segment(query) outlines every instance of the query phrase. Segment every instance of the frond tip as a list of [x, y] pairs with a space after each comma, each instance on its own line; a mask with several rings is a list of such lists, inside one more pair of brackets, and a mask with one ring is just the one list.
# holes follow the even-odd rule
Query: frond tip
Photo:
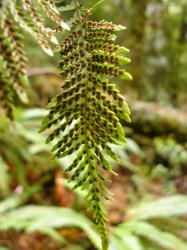
[[115, 32], [121, 30], [122, 27], [105, 21], [97, 22], [92, 22], [88, 20], [91, 11], [83, 11], [83, 14], [73, 24], [72, 30], [68, 37], [63, 41], [60, 47], [61, 60], [60, 62], [61, 74], [65, 79], [62, 89], [63, 91], [52, 101], [50, 110], [43, 124], [42, 130], [50, 128], [52, 131], [48, 137], [46, 142], [52, 142], [55, 138], [55, 144], [52, 150], [57, 158], [62, 158], [75, 152], [77, 153], [75, 159], [66, 171], [71, 174], [70, 180], [77, 182], [74, 188], [81, 188], [86, 190], [89, 203], [89, 210], [92, 211], [94, 220], [98, 226], [101, 236], [104, 250], [108, 249], [108, 241], [106, 225], [107, 218], [105, 206], [103, 202], [103, 198], [109, 199], [109, 192], [105, 186], [108, 181], [104, 176], [104, 172], [107, 171], [114, 173], [106, 157], [107, 154], [112, 158], [117, 158], [109, 145], [113, 143], [117, 144], [125, 142], [125, 136], [121, 123], [130, 121], [129, 114], [130, 112], [127, 104], [114, 85], [110, 82], [112, 78], [117, 77], [124, 79], [130, 80], [131, 76], [122, 67], [131, 61], [124, 56], [128, 50], [112, 43], [116, 39]]

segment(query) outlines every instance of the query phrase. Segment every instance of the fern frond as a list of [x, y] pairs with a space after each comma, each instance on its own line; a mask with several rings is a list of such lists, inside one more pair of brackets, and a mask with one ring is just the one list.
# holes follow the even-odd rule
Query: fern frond
[[127, 213], [128, 218], [140, 219], [144, 219], [163, 218], [174, 217], [186, 215], [187, 211], [187, 199], [185, 196], [181, 195], [174, 195], [170, 197], [159, 198], [161, 199], [151, 201], [147, 203], [147, 201], [145, 204], [143, 203], [139, 205], [135, 205], [137, 206], [128, 210]]
[[[5, 60], [1, 54], [0, 59], [0, 102], [3, 109], [6, 110], [7, 116], [11, 119], [13, 118], [12, 111], [12, 107], [13, 99], [12, 92], [11, 90], [13, 85], [13, 81], [11, 77], [11, 74], [8, 68]], [[2, 40], [2, 36], [0, 34], [0, 40]], [[2, 52], [1, 48], [0, 51]], [[1, 28], [0, 30], [1, 32]]]
[[135, 220], [121, 225], [119, 228], [121, 227], [121, 231], [124, 226], [125, 230], [129, 230], [135, 234], [143, 237], [153, 242], [159, 246], [169, 250], [175, 249], [179, 248], [177, 249], [187, 250], [187, 246], [185, 242], [183, 240], [171, 233], [163, 231], [147, 222]]
[[21, 27], [29, 33], [30, 33], [32, 37], [36, 40], [41, 47], [48, 55], [52, 56], [53, 54], [51, 47], [49, 43], [49, 40], [54, 42], [57, 43], [57, 41], [54, 37], [52, 32], [46, 31], [47, 30], [45, 27], [44, 23], [38, 18], [40, 20], [36, 21], [37, 18], [35, 16], [35, 20], [30, 14], [29, 11], [24, 9], [23, 5], [17, 5], [16, 8], [18, 21]]
[[[57, 10], [54, 5], [52, 9], [52, 3], [50, 3], [46, 6], [45, 1], [23, 0], [21, 0], [17, 5], [16, 7], [17, 11], [17, 17], [18, 15], [20, 21], [20, 25], [34, 37], [38, 42], [47, 54], [52, 55], [53, 55], [49, 41], [53, 42], [53, 43], [57, 44], [58, 42], [55, 36], [54, 37], [55, 30], [45, 26], [44, 15], [43, 17], [37, 9], [41, 6], [44, 10], [44, 5], [45, 6], [45, 12], [46, 16], [47, 16], [53, 20], [55, 19], [55, 23], [57, 23], [59, 27], [60, 25], [61, 27], [61, 19]], [[68, 29], [68, 28], [67, 24], [64, 28]]]
[[49, 17], [59, 26], [67, 30], [70, 30], [69, 26], [60, 18], [60, 15], [58, 10], [55, 5], [55, 3], [51, 0], [37, 0], [37, 1], [41, 6], [46, 13], [48, 17]]
[[[9, 117], [12, 118], [12, 109], [18, 96], [18, 98], [23, 102], [27, 102], [27, 98], [25, 88], [28, 84], [28, 81], [26, 67], [27, 59], [24, 48], [24, 36], [21, 34], [24, 29], [32, 35], [35, 38], [46, 53], [53, 56], [53, 53], [50, 42], [59, 43], [54, 35], [59, 28], [69, 29], [69, 27], [62, 21], [56, 8], [52, 0], [47, 4], [48, 1], [40, 0], [42, 1], [30, 0], [7, 0], [0, 3], [0, 49], [1, 55], [0, 81], [1, 85], [0, 96], [1, 106], [6, 110]], [[45, 16], [47, 16], [53, 20], [59, 26], [53, 30], [45, 25]], [[40, 5], [45, 10], [44, 17], [40, 12]]]
[[62, 43], [60, 48], [61, 60], [60, 62], [61, 74], [66, 80], [62, 87], [62, 92], [52, 101], [48, 115], [44, 120], [42, 130], [51, 129], [51, 132], [47, 139], [48, 143], [55, 140], [56, 142], [52, 150], [57, 158], [62, 158], [77, 152], [76, 158], [66, 170], [71, 175], [70, 180], [78, 182], [74, 188], [79, 187], [88, 191], [89, 210], [93, 212], [93, 217], [99, 228], [103, 244], [103, 249], [108, 249], [108, 240], [106, 226], [107, 217], [103, 198], [109, 198], [108, 190], [105, 186], [107, 181], [103, 176], [105, 171], [113, 172], [112, 168], [108, 162], [105, 155], [108, 155], [116, 159], [116, 156], [110, 147], [110, 143], [125, 142], [124, 132], [121, 123], [130, 121], [128, 105], [115, 87], [111, 82], [112, 78], [117, 77], [131, 80], [131, 77], [121, 66], [131, 62], [123, 55], [128, 51], [112, 43], [116, 37], [115, 32], [124, 28], [104, 21], [98, 23], [88, 21], [90, 11], [83, 11], [78, 19], [73, 24], [72, 31], [69, 35]]
[[[28, 81], [26, 71], [26, 64], [27, 60], [24, 49], [23, 44], [23, 37], [20, 33], [20, 29], [18, 23], [13, 19], [11, 11], [9, 7], [7, 7], [4, 12], [1, 16], [0, 25], [1, 32], [0, 39], [1, 40], [0, 45], [0, 49], [3, 61], [2, 66], [2, 71], [5, 66], [5, 73], [7, 70], [7, 76], [9, 76], [9, 80], [4, 81], [6, 80], [2, 74], [1, 81], [1, 92], [7, 93], [11, 97], [7, 99], [7, 104], [8, 106], [8, 101], [12, 100], [12, 103], [17, 95], [23, 102], [23, 90], [27, 85]], [[7, 106], [7, 112], [10, 118], [11, 116], [12, 118], [11, 111], [10, 107], [13, 105], [9, 105], [9, 109]]]
[[67, 227], [76, 227], [82, 229], [86, 234], [95, 247], [99, 250], [101, 249], [101, 242], [98, 234], [95, 229], [94, 224], [88, 219], [84, 216], [71, 209], [55, 207], [53, 206], [48, 207], [46, 206], [26, 206], [19, 208], [15, 208], [9, 211], [5, 211], [0, 218], [0, 231], [4, 231], [12, 229], [17, 230], [23, 230], [29, 233], [35, 232], [37, 231], [47, 235], [51, 237], [58, 235], [60, 237], [55, 237], [56, 240], [61, 239], [62, 241], [62, 235], [59, 234], [56, 229]]
[[124, 249], [131, 250], [142, 250], [144, 249], [142, 244], [139, 238], [137, 237], [139, 236], [133, 235], [133, 233], [129, 231], [131, 230], [125, 230], [124, 228], [122, 231], [120, 227], [118, 227], [114, 229], [114, 231], [116, 234], [121, 240], [121, 244], [123, 245]]

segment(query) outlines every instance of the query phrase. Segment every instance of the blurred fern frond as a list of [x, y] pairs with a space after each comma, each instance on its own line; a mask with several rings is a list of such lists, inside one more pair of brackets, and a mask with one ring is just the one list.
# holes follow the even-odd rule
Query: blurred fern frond
[[[24, 199], [26, 201], [23, 195], [22, 196], [12, 197], [1, 203], [0, 204], [0, 231], [17, 230], [23, 230], [27, 233], [40, 232], [50, 237], [61, 244], [65, 244], [65, 240], [58, 230], [63, 227], [77, 227], [84, 231], [87, 236], [95, 247], [96, 249], [101, 250], [101, 241], [93, 223], [83, 215], [71, 209], [67, 209], [50, 206], [29, 205], [21, 207], [18, 207]], [[117, 226], [112, 228], [109, 238], [110, 238], [109, 250], [172, 250], [174, 249], [187, 250], [187, 243], [179, 233], [173, 231], [175, 224], [173, 223], [167, 229], [162, 229], [161, 224], [157, 224], [153, 221], [146, 219], [129, 218], [126, 222], [124, 222]], [[25, 197], [30, 197], [32, 192], [37, 192], [38, 186], [28, 192]], [[187, 222], [184, 222], [180, 232], [181, 232], [187, 228]], [[149, 206], [149, 202], [145, 202], [144, 207]], [[173, 218], [179, 215], [173, 213]], [[162, 220], [157, 213], [157, 219]], [[172, 218], [167, 218], [168, 224]], [[180, 219], [181, 223], [182, 219]]]
[[[38, 42], [47, 54], [54, 55], [49, 41], [53, 42], [57, 44], [58, 42], [54, 34], [56, 30], [48, 27], [47, 28], [44, 20], [45, 16], [49, 17], [57, 23], [58, 27], [62, 28], [69, 29], [68, 25], [61, 21], [58, 11], [52, 1], [48, 5], [48, 1], [22, 0], [16, 1], [12, 0], [1, 1], [0, 10], [0, 80], [0, 100], [1, 106], [6, 110], [8, 117], [12, 119], [12, 110], [18, 98], [23, 102], [27, 102], [27, 98], [25, 89], [28, 85], [27, 71], [26, 68], [27, 59], [24, 48], [24, 38], [23, 31], [29, 32]], [[44, 14], [40, 10], [40, 6], [45, 10]]]
[[[156, 151], [159, 157], [170, 166], [174, 168], [179, 171], [182, 166], [186, 166], [187, 162], [187, 147], [184, 145], [180, 144], [174, 140], [172, 139], [168, 139], [156, 138], [154, 141], [154, 146], [155, 144]], [[172, 173], [174, 172], [173, 170]]]
[[149, 249], [162, 250], [169, 250], [174, 249], [187, 250], [187, 242], [183, 239], [182, 234], [187, 228], [187, 221], [181, 218], [183, 216], [187, 214], [187, 200], [185, 196], [179, 195], [174, 196], [161, 198], [153, 201], [145, 201], [140, 204], [135, 206], [127, 211], [126, 216], [127, 221], [123, 223], [118, 226], [113, 228], [114, 235], [111, 240], [111, 246], [115, 245], [117, 240], [119, 247], [113, 249], [119, 250], [123, 249], [132, 250], [145, 250]]
[[[5, 117], [1, 116], [0, 131], [0, 193], [0, 197], [9, 194], [9, 191], [11, 191], [11, 186], [13, 181], [19, 185], [26, 189], [29, 187], [28, 172], [32, 171], [36, 172], [40, 175], [42, 180], [42, 172], [47, 174], [47, 172], [51, 169], [50, 164], [54, 169], [61, 164], [51, 159], [51, 155], [49, 146], [45, 144], [45, 139], [44, 135], [38, 133], [41, 123], [42, 118], [46, 114], [45, 110], [36, 109], [32, 109], [24, 112], [19, 112], [19, 115], [15, 116], [15, 120], [13, 126], [9, 126], [9, 122]], [[39, 167], [35, 168], [36, 164]]]
[[[167, 250], [173, 249], [177, 249], [186, 250], [187, 248], [187, 243], [178, 236], [174, 234], [167, 231], [164, 231], [152, 224], [144, 221], [138, 220], [134, 220], [129, 222], [128, 222], [121, 225], [117, 227], [114, 231], [119, 237], [121, 237], [122, 242], [124, 242], [129, 245], [128, 246], [127, 250], [142, 250], [147, 249], [146, 246], [146, 242], [152, 242], [155, 246], [156, 247], [157, 246], [162, 249], [169, 249]], [[144, 244], [142, 244], [141, 240], [141, 236], [144, 240]], [[129, 233], [130, 231], [130, 235], [129, 237]]]
[[96, 231], [92, 222], [88, 219], [79, 213], [71, 209], [54, 207], [28, 205], [28, 206], [23, 207], [4, 212], [4, 213], [0, 214], [0, 231], [6, 231], [11, 229], [18, 230], [23, 230], [28, 233], [36, 232], [36, 231], [40, 232], [49, 236], [55, 240], [61, 242], [59, 243], [64, 243], [64, 239], [62, 235], [56, 230], [63, 227], [77, 227], [83, 230], [86, 234], [90, 240], [97, 249], [101, 249], [101, 244], [99, 236]]
[[186, 215], [187, 211], [187, 197], [186, 197], [182, 195], [173, 195], [175, 196], [161, 198], [153, 201], [147, 202], [146, 201], [129, 209], [126, 214], [128, 218], [139, 219], [145, 219], [164, 218], [173, 217]]

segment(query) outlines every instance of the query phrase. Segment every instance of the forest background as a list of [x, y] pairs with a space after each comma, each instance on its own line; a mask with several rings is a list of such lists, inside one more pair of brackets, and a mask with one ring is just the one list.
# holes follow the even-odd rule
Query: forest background
[[[127, 144], [122, 148], [116, 148], [116, 152], [120, 157], [120, 162], [112, 164], [119, 174], [117, 177], [107, 176], [113, 180], [109, 187], [114, 194], [114, 201], [108, 203], [110, 231], [110, 250], [164, 250], [168, 249], [187, 250], [187, 244], [187, 99], [187, 0], [107, 0], [102, 3], [93, 14], [92, 19], [97, 20], [105, 19], [127, 27], [126, 31], [120, 33], [118, 43], [130, 49], [129, 56], [133, 62], [126, 67], [133, 77], [133, 81], [125, 82], [121, 81], [116, 83], [129, 104], [132, 112], [132, 123], [126, 128], [127, 134]], [[91, 220], [91, 216], [86, 210], [86, 205], [83, 192], [74, 192], [71, 185], [67, 181], [63, 169], [69, 164], [68, 160], [52, 160], [50, 149], [45, 143], [45, 135], [38, 133], [47, 103], [59, 92], [62, 82], [58, 70], [58, 54], [51, 58], [45, 54], [34, 40], [25, 33], [25, 47], [29, 59], [28, 66], [28, 74], [30, 81], [30, 88], [28, 88], [29, 103], [24, 105], [18, 101], [15, 112], [16, 122], [14, 126], [1, 114], [0, 121], [0, 249], [21, 250], [34, 249], [39, 250], [48, 249], [87, 250], [100, 249], [99, 237]], [[62, 13], [64, 20], [68, 19], [68, 13]], [[89, 2], [94, 4], [94, 0]], [[45, 21], [50, 24], [50, 20]]]

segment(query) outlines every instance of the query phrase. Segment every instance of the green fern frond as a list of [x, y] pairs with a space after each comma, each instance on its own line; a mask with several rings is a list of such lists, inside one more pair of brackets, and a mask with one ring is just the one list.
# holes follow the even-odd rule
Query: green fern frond
[[[11, 120], [13, 117], [12, 112], [13, 100], [12, 91], [11, 91], [13, 84], [13, 80], [12, 80], [10, 71], [7, 66], [7, 64], [5, 60], [1, 54], [0, 57], [0, 87], [1, 85], [0, 94], [0, 102], [3, 109], [6, 110], [7, 114], [7, 115]], [[0, 40], [2, 40], [2, 36], [0, 34]], [[1, 28], [0, 31], [1, 33]]]
[[16, 230], [23, 230], [28, 233], [36, 232], [37, 231], [47, 235], [57, 240], [62, 242], [62, 236], [57, 231], [57, 229], [65, 227], [76, 227], [82, 229], [86, 234], [95, 247], [99, 250], [101, 249], [101, 242], [98, 234], [95, 229], [94, 224], [88, 219], [84, 216], [71, 209], [66, 208], [62, 208], [51, 206], [50, 207], [44, 206], [31, 206], [26, 206], [19, 208], [15, 208], [9, 211], [6, 211], [0, 215], [0, 231], [4, 231], [13, 229]]
[[114, 229], [115, 234], [119, 237], [121, 241], [121, 245], [123, 246], [123, 249], [132, 250], [142, 250], [144, 249], [139, 238], [137, 237], [139, 236], [133, 235], [133, 233], [129, 231], [131, 230], [125, 230], [124, 227], [122, 231], [120, 227], [118, 227]]
[[43, 126], [41, 130], [50, 129], [51, 132], [47, 139], [47, 144], [55, 139], [55, 144], [52, 150], [56, 158], [62, 158], [77, 152], [76, 157], [72, 163], [66, 170], [71, 176], [69, 181], [76, 181], [75, 189], [79, 187], [88, 191], [89, 210], [93, 213], [93, 217], [98, 226], [101, 236], [103, 244], [103, 249], [108, 249], [108, 241], [106, 225], [107, 219], [105, 206], [103, 202], [103, 198], [109, 199], [110, 197], [105, 186], [107, 181], [104, 177], [104, 172], [107, 171], [114, 173], [105, 156], [106, 154], [116, 159], [116, 156], [109, 145], [117, 141], [121, 143], [125, 142], [124, 132], [121, 123], [130, 121], [128, 105], [115, 87], [111, 82], [112, 78], [117, 77], [130, 80], [131, 76], [124, 70], [122, 66], [130, 62], [124, 55], [127, 51], [119, 46], [112, 44], [116, 37], [115, 32], [125, 28], [105, 21], [97, 22], [92, 22], [88, 20], [91, 11], [84, 11], [79, 14], [79, 18], [73, 23], [72, 30], [70, 34], [62, 43], [60, 47], [61, 60], [60, 62], [61, 74], [66, 80], [62, 87], [62, 92], [52, 101], [48, 115], [44, 120]]
[[[124, 249], [130, 249], [128, 248], [136, 249], [143, 247], [143, 249], [160, 249], [158, 250], [165, 249], [176, 249], [187, 250], [187, 243], [180, 234], [186, 229], [186, 222], [180, 218], [175, 218], [178, 216], [185, 216], [187, 212], [186, 205], [186, 197], [181, 195], [176, 195], [171, 197], [165, 197], [154, 201], [144, 202], [139, 206], [137, 205], [132, 209], [129, 210], [126, 215], [129, 220], [123, 223], [118, 226], [113, 228], [113, 232], [115, 236], [124, 246]], [[138, 237], [139, 241], [133, 240], [132, 234], [134, 237]], [[150, 221], [145, 221], [146, 219], [150, 219]], [[137, 243], [137, 244], [133, 246], [133, 243]], [[128, 247], [124, 245], [128, 244]]]
[[118, 227], [122, 229], [124, 226], [125, 230], [129, 230], [135, 234], [139, 236], [143, 237], [153, 242], [157, 245], [164, 248], [169, 250], [176, 249], [187, 250], [187, 246], [185, 242], [181, 239], [175, 235], [169, 232], [166, 232], [161, 230], [155, 226], [150, 224], [150, 223], [142, 221], [135, 220], [122, 225]]
[[174, 217], [186, 215], [187, 211], [187, 199], [185, 196], [181, 195], [174, 195], [170, 197], [166, 197], [155, 200], [148, 202], [142, 203], [139, 205], [136, 204], [136, 207], [132, 208], [127, 211], [127, 216], [128, 218], [139, 219], [146, 219], [163, 218]]

